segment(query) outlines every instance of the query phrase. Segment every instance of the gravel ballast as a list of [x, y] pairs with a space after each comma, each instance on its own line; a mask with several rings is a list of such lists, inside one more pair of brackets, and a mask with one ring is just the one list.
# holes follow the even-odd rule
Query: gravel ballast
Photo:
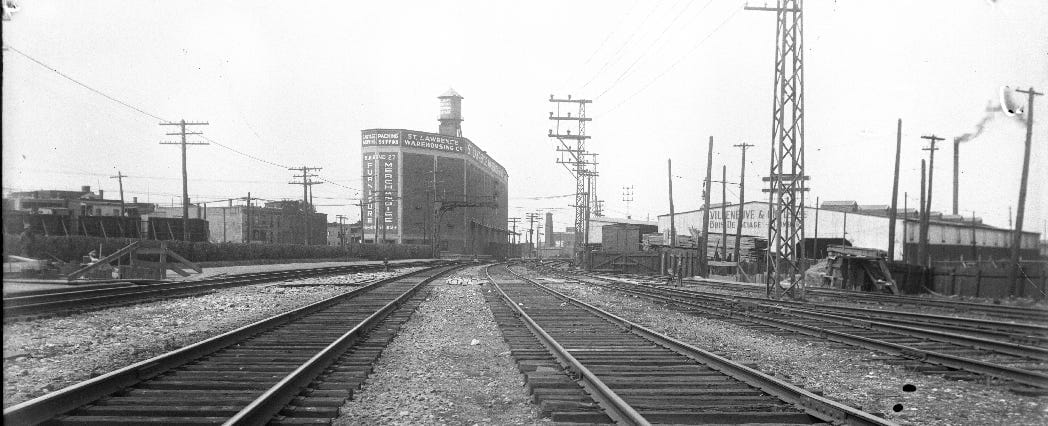
[[[1010, 392], [1003, 386], [945, 379], [940, 376], [922, 374], [875, 359], [884, 356], [867, 350], [853, 349], [829, 342], [800, 337], [796, 339], [783, 337], [718, 320], [689, 315], [668, 309], [646, 300], [595, 287], [554, 280], [538, 281], [556, 290], [655, 330], [731, 359], [753, 361], [760, 370], [811, 390], [821, 391], [829, 398], [861, 408], [867, 412], [884, 414], [888, 419], [902, 424], [927, 425], [1048, 425], [1048, 397], [1027, 397]], [[907, 384], [914, 385], [917, 391], [905, 392], [903, 388]], [[901, 412], [893, 411], [897, 404], [901, 404]]]
[[370, 272], [228, 288], [205, 295], [160, 301], [83, 313], [68, 316], [5, 324], [3, 328], [4, 378], [4, 408], [76, 383], [237, 328], [265, 318], [352, 290], [361, 282], [389, 276], [394, 272]]
[[477, 267], [459, 273], [445, 280], [435, 282], [433, 290], [383, 353], [364, 386], [343, 407], [335, 425], [410, 424], [472, 424], [511, 425], [546, 424], [526, 393], [523, 377], [518, 371], [482, 294], [490, 288], [478, 275], [483, 269]]

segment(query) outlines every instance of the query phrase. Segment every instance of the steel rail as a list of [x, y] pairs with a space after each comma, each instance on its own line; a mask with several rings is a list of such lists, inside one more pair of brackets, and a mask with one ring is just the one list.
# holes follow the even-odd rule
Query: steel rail
[[490, 273], [490, 268], [495, 265], [485, 266], [485, 274], [505, 302], [512, 307], [515, 313], [525, 324], [539, 340], [557, 359], [560, 364], [571, 371], [578, 377], [583, 387], [590, 395], [604, 410], [610, 418], [620, 424], [641, 425], [650, 425], [651, 423], [641, 415], [618, 395], [599, 378], [573, 356], [553, 338], [507, 295]]
[[837, 424], [862, 425], [891, 425], [895, 423], [821, 396], [757, 370], [652, 330], [574, 298], [570, 297], [521, 275], [511, 269], [507, 268], [512, 273], [521, 279], [559, 298], [628, 330], [657, 344], [675, 351], [687, 357], [737, 379], [747, 384], [800, 408], [808, 414], [820, 419], [833, 421]]
[[3, 410], [3, 424], [35, 424], [43, 422], [125, 388], [157, 376], [162, 373], [229, 346], [237, 342], [274, 327], [292, 322], [296, 319], [336, 304], [343, 300], [353, 298], [388, 283], [445, 267], [437, 266], [381, 280], [363, 287], [243, 326], [239, 328], [175, 350], [128, 366], [7, 408]]
[[[803, 308], [790, 307], [798, 303], [784, 303], [758, 298], [714, 295], [679, 289], [665, 288], [657, 288], [651, 285], [641, 284], [642, 287], [658, 292], [696, 300], [707, 300], [727, 304], [738, 304], [740, 299], [745, 299], [765, 309], [799, 317], [813, 318], [842, 325], [905, 334], [937, 341], [969, 346], [979, 349], [1041, 361], [1048, 361], [1048, 348], [1025, 345], [1009, 342], [970, 336], [956, 333], [906, 325], [902, 325], [866, 318], [856, 318], [823, 312], [806, 304], [802, 304]], [[605, 281], [606, 279], [598, 277], [590, 278]]]
[[[296, 278], [360, 272], [381, 268], [381, 265], [349, 265], [340, 267], [310, 268], [226, 276], [220, 278], [157, 284], [56, 293], [34, 296], [4, 297], [4, 321], [9, 322], [38, 317], [61, 314], [69, 311], [80, 312], [142, 302], [142, 301], [196, 294], [218, 289]], [[428, 262], [411, 262], [403, 266], [417, 266]]]
[[320, 352], [278, 382], [224, 423], [224, 425], [252, 425], [263, 424], [277, 414], [317, 377], [326, 368], [355, 343], [360, 336], [400, 306], [422, 288], [451, 270], [446, 269], [420, 282], [407, 291], [388, 303], [330, 344]]
[[[1040, 324], [1048, 319], [1048, 310], [1035, 308], [999, 305], [952, 300], [938, 300], [908, 295], [892, 295], [851, 290], [819, 287], [810, 287], [805, 290], [810, 295], [822, 297], [834, 297], [839, 295], [841, 299], [862, 303], [874, 301], [891, 303], [903, 307], [907, 306], [915, 308], [932, 307], [953, 310], [959, 313], [976, 312], [991, 316], [998, 316], [1025, 320], [1035, 324], [1016, 324], [1018, 325], [1041, 328]], [[700, 279], [686, 278], [684, 282], [745, 293], [761, 293], [765, 291], [763, 286], [759, 287], [743, 284], [737, 282], [704, 278]], [[574, 272], [603, 279], [612, 276], [621, 276], [642, 281], [653, 282], [653, 277], [628, 274], [603, 274]], [[910, 312], [892, 310], [903, 315], [931, 315], [922, 313], [918, 314]], [[998, 321], [972, 318], [973, 321], [1002, 322]], [[763, 296], [758, 298], [766, 300]]]
[[[736, 309], [727, 309], [690, 302], [671, 297], [620, 287], [597, 283], [592, 283], [628, 293], [636, 294], [654, 300], [678, 305], [684, 308], [697, 310], [712, 315], [734, 319], [741, 319], [758, 324], [796, 332], [814, 337], [867, 348], [898, 356], [988, 376], [1008, 379], [1018, 383], [1040, 388], [1048, 388], [1048, 375], [1042, 373], [926, 350], [809, 325], [751, 313], [748, 309], [758, 306], [750, 302], [737, 302], [718, 300]], [[859, 326], [861, 322], [851, 325]]]

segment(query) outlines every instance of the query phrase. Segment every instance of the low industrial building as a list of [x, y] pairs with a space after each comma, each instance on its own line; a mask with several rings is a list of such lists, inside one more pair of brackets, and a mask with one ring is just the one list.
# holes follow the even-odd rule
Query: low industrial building
[[202, 210], [202, 216], [209, 222], [210, 242], [324, 245], [328, 244], [327, 231], [327, 214], [317, 213], [308, 205], [303, 213], [303, 203], [299, 201], [271, 201], [261, 206], [255, 205], [233, 205], [218, 207], [209, 207]]
[[[183, 229], [186, 223], [167, 217], [162, 208], [150, 203], [139, 203], [136, 196], [129, 202], [104, 198], [104, 191], [93, 192], [90, 186], [83, 186], [79, 191], [59, 190], [46, 190], [13, 192], [3, 199], [3, 217], [4, 233], [17, 234], [27, 229], [38, 235], [49, 236], [88, 236], [106, 238], [134, 238], [167, 240], [174, 239], [180, 240], [186, 238]], [[207, 223], [199, 218], [191, 218], [188, 224], [190, 241], [208, 241]]]
[[438, 98], [441, 104], [439, 134], [401, 129], [378, 128], [362, 130], [362, 167], [363, 173], [362, 210], [365, 242], [376, 242], [435, 245], [440, 251], [470, 255], [503, 253], [507, 244], [508, 174], [504, 168], [473, 142], [462, 136], [461, 95], [451, 90]]
[[[853, 201], [835, 202], [827, 201], [818, 208], [805, 208], [805, 250], [810, 258], [823, 258], [827, 244], [840, 244], [888, 251], [889, 218], [886, 206], [863, 206]], [[979, 218], [944, 215], [932, 211], [929, 222], [928, 249], [930, 261], [1007, 259], [1010, 255], [1013, 231], [984, 224]], [[753, 201], [744, 204], [741, 218], [738, 204], [728, 204], [724, 209], [727, 214], [722, 217], [720, 205], [710, 207], [709, 232], [711, 240], [721, 237], [726, 223], [728, 237], [735, 237], [738, 221], [742, 221], [742, 236], [768, 241], [768, 202]], [[911, 209], [906, 212], [899, 209], [894, 242], [894, 260], [917, 263], [917, 249], [919, 238], [919, 223], [917, 212]], [[697, 237], [701, 236], [704, 211], [700, 209], [674, 214], [674, 226], [678, 235]], [[1039, 255], [1038, 242], [1040, 234], [1032, 232], [1023, 232], [1020, 255], [1025, 259], [1037, 259]], [[660, 232], [669, 237], [670, 214], [658, 216]]]

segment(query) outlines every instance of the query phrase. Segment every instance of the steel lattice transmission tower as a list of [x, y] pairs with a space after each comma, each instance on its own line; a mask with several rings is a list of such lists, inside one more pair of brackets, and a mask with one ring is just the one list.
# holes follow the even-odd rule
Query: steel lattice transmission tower
[[[593, 119], [586, 117], [586, 106], [593, 101], [582, 99], [572, 99], [570, 95], [565, 99], [558, 99], [551, 95], [549, 101], [555, 105], [555, 111], [550, 112], [549, 119], [555, 122], [555, 128], [549, 130], [548, 136], [556, 139], [561, 143], [556, 149], [561, 155], [557, 162], [563, 165], [576, 180], [575, 213], [575, 229], [574, 256], [576, 264], [582, 264], [585, 245], [586, 231], [588, 227], [588, 214], [590, 205], [589, 188], [590, 179], [596, 175], [593, 154], [586, 152], [586, 142], [590, 137], [586, 135], [586, 123]], [[569, 125], [564, 128], [562, 133], [561, 125], [562, 121], [575, 122], [575, 131], [573, 135]], [[573, 116], [570, 110], [577, 105], [577, 115]], [[566, 106], [566, 111], [562, 112], [562, 106]]]
[[808, 177], [805, 173], [804, 160], [804, 126], [803, 39], [802, 0], [778, 0], [775, 7], [745, 7], [746, 10], [775, 11], [777, 24], [771, 152], [769, 176], [764, 178], [770, 185], [764, 191], [769, 193], [769, 223], [766, 290], [768, 296], [778, 298], [788, 293], [798, 297], [803, 290], [803, 280], [805, 267], [804, 238], [804, 198]]

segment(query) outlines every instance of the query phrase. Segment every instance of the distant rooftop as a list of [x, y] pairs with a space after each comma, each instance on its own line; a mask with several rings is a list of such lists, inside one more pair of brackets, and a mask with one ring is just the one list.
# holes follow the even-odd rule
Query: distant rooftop
[[464, 98], [452, 88], [449, 88], [446, 92], [437, 98], [450, 97]]

